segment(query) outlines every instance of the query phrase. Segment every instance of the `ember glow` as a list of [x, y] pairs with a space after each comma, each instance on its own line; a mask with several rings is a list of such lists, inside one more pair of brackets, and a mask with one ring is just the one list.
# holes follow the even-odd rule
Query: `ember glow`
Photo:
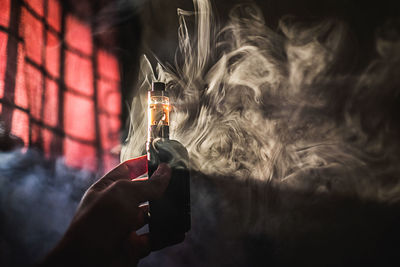
[[[302, 23], [291, 17], [281, 18], [278, 31], [273, 31], [266, 24], [261, 12], [256, 6], [247, 4], [237, 6], [231, 10], [228, 23], [217, 29], [209, 0], [194, 0], [195, 12], [190, 12], [178, 9], [179, 22], [179, 47], [174, 68], [161, 61], [154, 74], [147, 58], [143, 55], [137, 93], [132, 104], [130, 134], [121, 154], [121, 161], [140, 155], [144, 148], [146, 133], [146, 95], [152, 81], [159, 80], [166, 83], [174, 109], [171, 115], [171, 138], [179, 141], [189, 150], [192, 169], [208, 175], [232, 175], [238, 179], [274, 180], [295, 189], [354, 194], [360, 197], [391, 201], [397, 200], [400, 196], [399, 188], [399, 148], [397, 143], [388, 142], [396, 130], [394, 122], [387, 116], [387, 112], [396, 108], [393, 99], [399, 92], [398, 80], [389, 79], [398, 68], [399, 42], [390, 40], [383, 34], [377, 34], [376, 45], [377, 57], [358, 75], [335, 72], [345, 50], [349, 34], [347, 24], [339, 20], [328, 19], [314, 23]], [[194, 20], [196, 26], [193, 36], [187, 22]], [[386, 177], [398, 177], [390, 180], [390, 187]]]

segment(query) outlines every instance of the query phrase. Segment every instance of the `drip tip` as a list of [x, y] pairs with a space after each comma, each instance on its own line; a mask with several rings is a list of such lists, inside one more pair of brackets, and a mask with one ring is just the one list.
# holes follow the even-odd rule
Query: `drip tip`
[[165, 91], [165, 83], [161, 82], [153, 82], [152, 85], [152, 91]]

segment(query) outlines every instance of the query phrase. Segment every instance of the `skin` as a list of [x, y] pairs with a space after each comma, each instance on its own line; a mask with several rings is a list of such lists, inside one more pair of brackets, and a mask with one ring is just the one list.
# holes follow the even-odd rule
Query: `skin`
[[[161, 163], [150, 179], [131, 179], [145, 172], [147, 165], [145, 156], [121, 163], [89, 188], [85, 194], [68, 229], [59, 243], [39, 266], [136, 266], [140, 259], [148, 255], [152, 249], [148, 234], [139, 235], [135, 232], [147, 223], [148, 206], [140, 204], [147, 201], [156, 199], [161, 197], [167, 187], [171, 177], [171, 169], [167, 164]], [[167, 245], [182, 242], [181, 237]]]

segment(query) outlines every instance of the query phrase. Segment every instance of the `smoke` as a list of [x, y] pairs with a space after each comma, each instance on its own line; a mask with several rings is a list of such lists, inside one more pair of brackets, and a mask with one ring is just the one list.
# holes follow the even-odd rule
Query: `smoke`
[[326, 266], [353, 266], [362, 263], [372, 266], [390, 265], [390, 259], [396, 258], [393, 248], [399, 235], [396, 225], [400, 193], [399, 142], [399, 114], [400, 27], [395, 18], [375, 30], [375, 53], [372, 60], [359, 68], [352, 68], [356, 47], [349, 24], [337, 18], [303, 21], [291, 16], [282, 17], [276, 30], [269, 28], [257, 6], [252, 4], [238, 5], [231, 10], [228, 21], [222, 25], [217, 24], [209, 0], [194, 0], [195, 11], [191, 12], [178, 9], [179, 27], [179, 45], [174, 64], [159, 62], [154, 73], [147, 56], [142, 57], [136, 97], [132, 101], [130, 133], [120, 155], [123, 160], [143, 154], [147, 132], [146, 95], [153, 80], [166, 82], [173, 108], [170, 121], [171, 138], [181, 142], [189, 152], [192, 174], [192, 229], [183, 244], [152, 254], [142, 262], [142, 266], [282, 266]]
[[[276, 181], [304, 190], [310, 190], [310, 186], [321, 191], [340, 193], [385, 201], [397, 201], [399, 196], [399, 146], [395, 137], [398, 133], [398, 121], [394, 115], [398, 112], [399, 94], [399, 81], [396, 77], [399, 67], [399, 28], [395, 21], [390, 21], [376, 32], [376, 58], [359, 73], [342, 73], [346, 51], [352, 47], [350, 32], [346, 23], [336, 19], [303, 22], [289, 16], [282, 18], [278, 29], [274, 31], [265, 24], [261, 11], [254, 5], [239, 5], [232, 9], [227, 24], [217, 29], [209, 1], [195, 0], [195, 12], [178, 10], [180, 25], [178, 30], [179, 46], [174, 67], [159, 62], [155, 75], [147, 58], [143, 56], [137, 94], [132, 104], [130, 133], [121, 157], [122, 160], [143, 154], [146, 134], [146, 93], [152, 81], [158, 80], [166, 82], [173, 106], [171, 117], [171, 135], [188, 149], [193, 170], [212, 176], [233, 176], [237, 179], [255, 179], [263, 181]], [[194, 35], [190, 36], [189, 24], [195, 26]], [[304, 173], [314, 173], [304, 178]]]
[[68, 225], [84, 192], [94, 180], [92, 175], [84, 171], [74, 171], [66, 167], [61, 158], [54, 162], [46, 161], [39, 152], [32, 150], [24, 152], [20, 150], [0, 153], [0, 213], [1, 222], [0, 229], [0, 266], [28, 266], [43, 258], [62, 236]]

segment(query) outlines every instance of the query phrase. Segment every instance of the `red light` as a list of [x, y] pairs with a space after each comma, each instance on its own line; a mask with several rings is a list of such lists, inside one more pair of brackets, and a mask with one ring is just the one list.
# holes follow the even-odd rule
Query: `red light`
[[48, 13], [47, 20], [49, 24], [50, 25], [58, 31], [60, 31], [61, 13], [60, 15], [61, 11], [60, 4], [58, 0], [48, 0]]
[[147, 167], [148, 162], [147, 160], [147, 156], [143, 156], [139, 157], [132, 159], [126, 161], [126, 167], [127, 165], [130, 171], [130, 178], [133, 179], [134, 179], [144, 174], [148, 171], [148, 165]]
[[67, 86], [79, 92], [88, 96], [93, 96], [93, 75], [92, 64], [90, 60], [79, 56], [71, 52], [67, 51], [66, 54], [65, 67], [66, 71], [65, 76], [65, 81]]
[[13, 113], [12, 122], [12, 126], [11, 133], [21, 138], [24, 142], [25, 146], [27, 146], [29, 142], [29, 117], [25, 112], [15, 109]]
[[103, 150], [110, 152], [112, 148], [113, 148], [119, 144], [119, 135], [120, 121], [118, 117], [116, 116], [109, 116], [104, 114], [100, 114], [99, 117], [101, 142]]
[[105, 51], [100, 49], [97, 54], [98, 73], [102, 76], [116, 81], [120, 80], [119, 71], [119, 67], [118, 62], [115, 56]]
[[60, 49], [61, 43], [57, 37], [57, 36], [52, 33], [48, 31], [46, 34], [47, 41], [46, 48], [46, 63], [45, 61], [46, 70], [52, 75], [57, 78], [59, 75], [59, 67]]
[[67, 137], [64, 140], [64, 150], [65, 160], [66, 164], [72, 167], [78, 168], [82, 168], [93, 171], [97, 171], [97, 161], [96, 154], [97, 156], [96, 150], [94, 146], [80, 143]]
[[41, 118], [42, 97], [43, 91], [42, 82], [43, 76], [41, 72], [40, 71], [29, 64], [25, 64], [25, 70], [26, 80], [25, 78], [26, 89], [29, 96], [30, 112], [32, 116], [36, 119], [40, 120]]
[[44, 115], [43, 120], [45, 124], [51, 126], [56, 127], [58, 123], [58, 95], [59, 91], [58, 84], [54, 81], [47, 78], [45, 82], [46, 82], [46, 90], [44, 106]]
[[6, 51], [7, 53], [7, 43], [8, 37], [5, 33], [1, 32], [0, 33], [0, 98], [3, 98], [4, 94], [4, 81], [6, 68], [7, 56]]
[[22, 20], [20, 31], [21, 29], [21, 34], [25, 39], [25, 44], [26, 55], [31, 59], [38, 64], [42, 64], [42, 59], [43, 37], [43, 26], [41, 22], [32, 15], [24, 8], [22, 9], [21, 22]]
[[66, 21], [66, 40], [67, 44], [76, 49], [79, 50], [88, 55], [92, 55], [92, 46], [91, 31], [89, 25], [84, 24], [75, 17], [68, 15]]
[[26, 0], [27, 4], [37, 13], [41, 16], [45, 15], [44, 14], [43, 10], [44, 10], [43, 4], [43, 0]]
[[50, 158], [51, 154], [51, 143], [53, 139], [53, 134], [50, 130], [44, 129], [42, 129], [42, 137], [43, 149], [46, 157], [49, 158]]
[[121, 113], [121, 95], [119, 89], [119, 83], [117, 82], [102, 80], [98, 80], [97, 86], [98, 88], [98, 101], [100, 109], [105, 111], [111, 114], [118, 115]]
[[[0, 25], [6, 27], [8, 27], [9, 23], [10, 13], [10, 0], [2, 0], [2, 2], [0, 6]], [[1, 45], [1, 41], [0, 43]]]
[[[23, 45], [19, 43], [18, 47], [18, 51], [17, 68], [15, 89], [14, 96], [14, 101], [16, 105], [26, 109], [29, 107], [28, 91], [27, 90], [25, 80], [24, 58], [24, 52]], [[41, 86], [41, 82], [40, 80], [37, 86]], [[41, 77], [41, 74], [38, 75]], [[30, 77], [30, 75], [27, 76]]]
[[94, 104], [92, 100], [79, 96], [72, 94], [74, 93], [66, 92], [64, 96], [64, 123], [65, 131], [67, 134], [80, 139], [91, 141], [95, 140], [94, 109]]

